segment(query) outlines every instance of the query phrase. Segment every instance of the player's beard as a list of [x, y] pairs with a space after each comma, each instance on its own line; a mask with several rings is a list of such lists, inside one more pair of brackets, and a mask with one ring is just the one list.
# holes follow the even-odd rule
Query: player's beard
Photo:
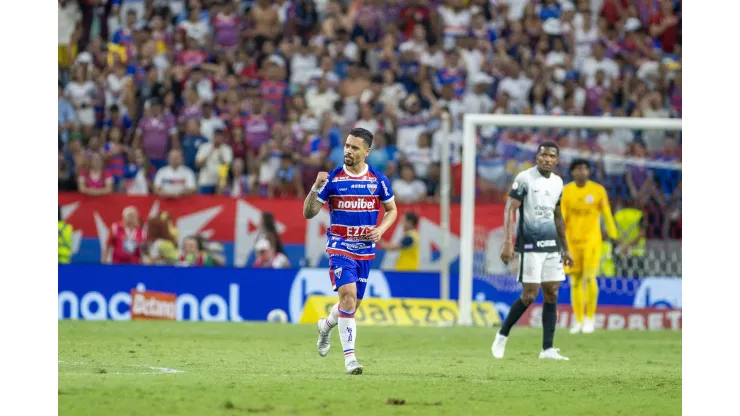
[[345, 165], [350, 167], [355, 165], [354, 157], [353, 159], [352, 156], [345, 155], [344, 162]]

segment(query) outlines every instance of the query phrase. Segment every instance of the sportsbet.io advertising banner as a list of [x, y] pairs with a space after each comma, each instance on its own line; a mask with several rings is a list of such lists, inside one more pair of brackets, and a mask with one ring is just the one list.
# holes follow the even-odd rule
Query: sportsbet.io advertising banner
[[[239, 321], [315, 322], [318, 316], [323, 316], [336, 299], [326, 268], [279, 269], [223, 268], [189, 268], [158, 266], [120, 266], [72, 264], [59, 266], [58, 293], [58, 319], [113, 320], [150, 319], [204, 321]], [[357, 314], [365, 325], [447, 326], [457, 321], [457, 302], [440, 300], [439, 273], [403, 273], [373, 270], [369, 277], [366, 298]], [[681, 330], [681, 279], [670, 277], [649, 277], [641, 279], [598, 279], [601, 289], [596, 324], [598, 329]], [[474, 324], [484, 326], [498, 326], [519, 294], [515, 278], [506, 276], [493, 276], [485, 280], [473, 279]], [[559, 326], [570, 326], [570, 288], [564, 283], [559, 294]], [[520, 325], [541, 326], [541, 296], [520, 321]], [[458, 277], [453, 275], [450, 283], [451, 297], [456, 300], [458, 291]]]

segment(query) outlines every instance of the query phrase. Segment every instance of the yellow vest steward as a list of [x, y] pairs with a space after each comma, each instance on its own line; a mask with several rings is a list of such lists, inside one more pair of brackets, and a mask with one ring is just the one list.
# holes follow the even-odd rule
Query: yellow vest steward
[[619, 233], [619, 240], [623, 243], [629, 243], [639, 238], [637, 245], [631, 249], [630, 255], [641, 257], [646, 254], [646, 241], [645, 237], [640, 237], [641, 225], [641, 220], [643, 219], [643, 215], [642, 211], [634, 208], [625, 208], [616, 212], [615, 219]]
[[415, 271], [419, 270], [419, 236], [417, 231], [413, 230], [406, 233], [404, 237], [412, 237], [413, 242], [410, 246], [401, 248], [400, 250], [398, 259], [396, 265], [396, 270], [403, 271]]
[[609, 241], [603, 241], [601, 248], [601, 257], [600, 276], [607, 277], [614, 277], [616, 273], [615, 265], [612, 258], [613, 244]]
[[58, 221], [58, 264], [69, 264], [71, 260], [72, 228], [71, 226], [63, 221]]

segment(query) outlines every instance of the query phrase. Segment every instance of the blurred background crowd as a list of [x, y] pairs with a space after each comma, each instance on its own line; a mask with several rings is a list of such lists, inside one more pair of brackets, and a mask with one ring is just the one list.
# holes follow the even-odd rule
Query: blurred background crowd
[[[387, 174], [400, 204], [435, 200], [438, 196], [441, 147], [446, 135], [452, 147], [453, 200], [460, 195], [462, 114], [471, 113], [681, 118], [681, 0], [119, 0], [58, 0], [58, 104], [59, 189], [93, 195], [114, 193], [153, 194], [174, 198], [190, 194], [255, 195], [273, 198], [303, 198], [319, 172], [343, 164], [342, 140], [351, 127], [364, 127], [376, 135], [368, 163]], [[621, 207], [635, 207], [647, 213], [647, 238], [681, 238], [681, 133], [616, 130], [548, 130], [483, 127], [478, 130], [477, 189], [479, 201], [502, 202], [514, 175], [533, 164], [532, 144], [554, 139], [562, 148], [561, 174], [568, 180], [568, 161], [585, 156], [593, 160], [593, 177], [607, 187], [615, 212]], [[452, 114], [451, 132], [440, 130], [442, 112]]]

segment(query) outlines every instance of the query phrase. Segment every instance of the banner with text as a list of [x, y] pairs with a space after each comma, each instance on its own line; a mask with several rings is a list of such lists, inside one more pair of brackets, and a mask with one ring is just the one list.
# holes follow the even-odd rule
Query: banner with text
[[[191, 268], [160, 266], [71, 265], [58, 265], [58, 319], [112, 320], [151, 319], [170, 319], [200, 321], [260, 321], [271, 320], [299, 323], [307, 300], [314, 295], [337, 299], [326, 268], [278, 269], [230, 268]], [[618, 326], [618, 320], [609, 316], [609, 306], [641, 309], [680, 310], [682, 306], [681, 278], [651, 277], [642, 279], [599, 279], [601, 290], [599, 311], [605, 313], [605, 325]], [[371, 270], [365, 298], [380, 299], [407, 298], [440, 300], [439, 273], [406, 273]], [[500, 276], [494, 280], [473, 280], [473, 299], [476, 305], [492, 305], [502, 320], [520, 292], [501, 289], [503, 283], [516, 284], [515, 277]], [[564, 283], [559, 292], [559, 310], [564, 313], [569, 311], [570, 287]], [[450, 282], [450, 295], [453, 300], [458, 298], [458, 277], [453, 275]], [[474, 313], [484, 316], [483, 320], [495, 323], [487, 308], [475, 308]], [[415, 319], [428, 307], [408, 304], [404, 307], [418, 310], [410, 315]], [[429, 317], [436, 322], [448, 312], [434, 309]], [[657, 317], [646, 316], [646, 326], [656, 325]], [[636, 318], [625, 317], [627, 327], [636, 325]], [[522, 318], [522, 322], [536, 322], [536, 314], [532, 308], [533, 318]], [[326, 300], [318, 309], [325, 308], [331, 301]], [[541, 294], [535, 302], [542, 303]], [[664, 318], [670, 320], [675, 318], [671, 315]]]
[[[296, 268], [304, 258], [309, 265], [328, 266], [328, 260], [325, 253], [326, 229], [329, 224], [329, 212], [326, 207], [310, 221], [302, 217], [303, 202], [298, 200], [276, 200], [256, 198], [240, 199], [222, 196], [196, 196], [180, 199], [166, 199], [149, 196], [112, 195], [101, 197], [91, 197], [75, 193], [58, 193], [58, 201], [62, 208], [62, 217], [74, 227], [72, 250], [72, 263], [99, 263], [102, 243], [107, 240], [111, 224], [121, 220], [123, 208], [129, 205], [136, 207], [142, 217], [149, 217], [166, 210], [174, 217], [180, 239], [198, 234], [224, 243], [227, 264], [239, 267], [250, 266], [254, 260], [253, 250], [258, 238], [262, 212], [273, 213], [287, 255]], [[439, 271], [439, 243], [442, 239], [439, 204], [416, 204], [411, 205], [399, 205], [399, 220], [384, 236], [385, 240], [400, 241], [403, 231], [401, 218], [405, 211], [414, 211], [419, 217], [420, 251], [420, 271]], [[498, 247], [503, 240], [502, 223], [504, 206], [496, 204], [477, 204], [476, 209], [476, 238], [485, 240], [488, 247]], [[450, 248], [451, 270], [456, 271], [458, 267], [460, 220], [460, 205], [451, 205]], [[390, 270], [395, 268], [398, 253], [379, 251], [372, 267]], [[506, 268], [501, 263], [495, 250], [489, 250], [491, 259], [486, 259], [489, 273], [507, 273]]]
[[[356, 322], [364, 325], [391, 326], [451, 326], [457, 323], [459, 315], [458, 304], [452, 300], [400, 298], [386, 299], [368, 298], [363, 300], [355, 315]], [[319, 318], [328, 316], [337, 301], [337, 297], [317, 296], [311, 296], [304, 306], [300, 323], [316, 323]], [[500, 317], [492, 302], [474, 302], [472, 310], [473, 314], [473, 325], [478, 326], [485, 326], [489, 327], [500, 324]]]

